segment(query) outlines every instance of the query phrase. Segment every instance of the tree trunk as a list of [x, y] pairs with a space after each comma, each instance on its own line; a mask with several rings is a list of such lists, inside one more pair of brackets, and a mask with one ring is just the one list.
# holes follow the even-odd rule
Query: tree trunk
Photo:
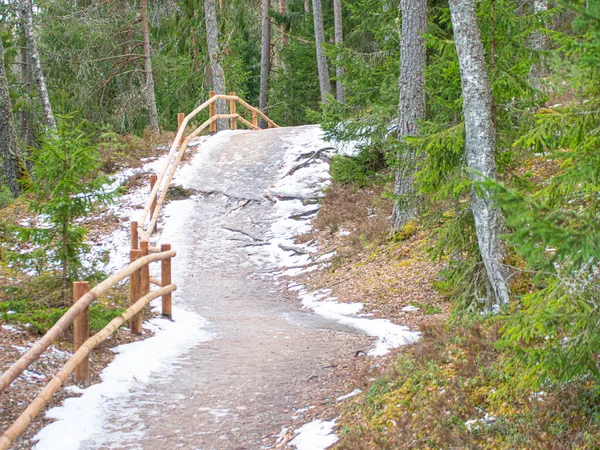
[[[341, 47], [343, 43], [342, 9], [342, 5], [341, 0], [333, 0], [334, 14], [334, 37], [336, 46]], [[336, 76], [336, 100], [341, 103], [346, 103], [345, 91], [341, 79], [344, 73], [344, 68], [341, 64], [341, 55], [337, 55]]]
[[20, 0], [20, 8], [30, 60], [32, 61], [32, 69], [37, 86], [43, 115], [45, 124], [48, 130], [56, 135], [57, 128], [49, 97], [44, 75], [41, 66], [37, 41], [34, 30], [32, 12], [32, 7], [28, 0]]
[[[281, 35], [282, 47], [286, 46], [287, 44], [286, 28], [284, 23], [281, 23], [280, 26]], [[279, 5], [280, 13], [283, 17], [284, 16], [286, 12], [286, 0], [279, 0]]]
[[[259, 108], [264, 114], [268, 114], [268, 100], [269, 78], [271, 64], [270, 55], [271, 27], [269, 15], [270, 0], [262, 0], [262, 33], [261, 56], [260, 90], [259, 95]], [[260, 128], [267, 128], [268, 126], [265, 120], [261, 118], [259, 122]]]
[[20, 82], [25, 95], [24, 94], [25, 101], [19, 112], [19, 135], [24, 145], [25, 153], [34, 143], [34, 137], [33, 130], [34, 124], [31, 103], [31, 89], [32, 85], [31, 62], [28, 56], [26, 45], [24, 45], [21, 50]]
[[400, 94], [399, 103], [399, 139], [401, 147], [400, 166], [395, 175], [395, 193], [400, 199], [395, 203], [392, 218], [392, 227], [395, 231], [418, 215], [417, 200], [417, 194], [414, 183], [417, 161], [415, 152], [410, 146], [404, 145], [404, 138], [408, 136], [416, 136], [419, 132], [419, 122], [425, 118], [425, 76], [426, 54], [425, 40], [423, 36], [426, 30], [427, 12], [427, 0], [401, 0], [402, 25], [399, 90]]
[[[222, 56], [219, 46], [218, 37], [218, 26], [216, 12], [216, 8], [214, 0], [205, 0], [204, 6], [205, 8], [205, 14], [207, 41], [211, 70], [212, 76], [213, 90], [218, 94], [225, 94], [225, 82], [224, 73], [221, 60]], [[227, 106], [225, 100], [220, 100], [216, 102], [217, 110], [217, 114], [227, 114]], [[222, 119], [217, 121], [217, 126], [218, 130], [229, 129], [228, 119]]]
[[150, 41], [148, 25], [147, 6], [147, 0], [141, 0], [140, 4], [141, 10], [141, 17], [143, 37], [143, 44], [145, 68], [145, 88], [149, 121], [151, 129], [155, 133], [160, 133], [156, 103], [153, 76], [151, 57]]
[[331, 89], [328, 66], [326, 56], [325, 56], [323, 47], [324, 41], [324, 30], [321, 4], [321, 0], [312, 0], [313, 10], [314, 28], [316, 49], [319, 80], [320, 85], [321, 101], [326, 103], [327, 99], [327, 95], [331, 93]]
[[[541, 89], [541, 80], [544, 76], [546, 67], [543, 59], [543, 55], [537, 55], [540, 59], [533, 64], [532, 65], [529, 76], [532, 85], [537, 89]], [[532, 34], [530, 43], [531, 49], [537, 52], [541, 52], [548, 49], [548, 40], [546, 34], [540, 31], [536, 31]], [[544, 24], [542, 15], [548, 11], [548, 0], [533, 0], [533, 5], [534, 13], [539, 24], [543, 26]]]
[[0, 155], [3, 160], [4, 171], [9, 188], [15, 197], [20, 194], [20, 190], [19, 177], [22, 165], [22, 161], [20, 157], [17, 134], [14, 128], [13, 121], [12, 107], [4, 62], [4, 51], [2, 41], [0, 38]]
[[[449, 2], [456, 48], [457, 50], [462, 82], [463, 108], [466, 136], [465, 147], [467, 166], [476, 172], [472, 177], [478, 181], [482, 176], [494, 179], [496, 175], [495, 148], [495, 129], [492, 110], [492, 96], [486, 68], [485, 54], [477, 21], [474, 0], [450, 0]], [[509, 303], [509, 289], [505, 273], [501, 264], [503, 253], [500, 240], [498, 236], [503, 226], [503, 218], [500, 210], [494, 209], [487, 192], [481, 196], [472, 190], [472, 208], [480, 252], [494, 296], [495, 306]]]

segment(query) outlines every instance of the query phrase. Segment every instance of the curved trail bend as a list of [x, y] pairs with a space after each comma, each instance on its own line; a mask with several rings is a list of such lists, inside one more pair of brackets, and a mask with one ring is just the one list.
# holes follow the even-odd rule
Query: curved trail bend
[[[346, 393], [341, 379], [345, 371], [339, 369], [353, 359], [356, 352], [370, 348], [371, 339], [302, 309], [298, 298], [287, 298], [271, 276], [263, 276], [282, 262], [269, 242], [281, 227], [289, 232], [306, 229], [309, 218], [276, 222], [277, 214], [283, 210], [292, 215], [315, 209], [315, 205], [295, 200], [273, 202], [264, 196], [266, 189], [281, 178], [291, 163], [296, 164], [312, 152], [329, 145], [317, 139], [321, 132], [315, 127], [293, 127], [250, 132], [223, 132], [203, 142], [189, 166], [182, 168], [187, 174], [183, 186], [200, 192], [187, 200], [171, 202], [165, 212], [162, 242], [169, 238], [179, 255], [174, 259], [173, 275], [179, 288], [174, 297], [176, 326], [182, 314], [198, 315], [207, 320], [204, 326], [211, 336], [194, 342], [186, 352], [169, 361], [169, 367], [152, 372], [148, 383], [137, 383], [124, 398], [105, 399], [100, 406], [104, 419], [103, 432], [93, 431], [73, 448], [83, 449], [115, 448], [134, 449], [156, 449], [175, 448], [208, 450], [273, 448], [281, 428], [291, 422], [293, 414], [299, 414], [298, 427], [303, 423], [299, 410]], [[299, 169], [294, 182], [282, 188], [282, 195], [296, 192], [297, 196], [312, 197], [319, 195], [326, 182], [326, 162], [315, 161], [325, 165], [317, 177], [314, 171]], [[63, 442], [60, 448], [70, 448]]]

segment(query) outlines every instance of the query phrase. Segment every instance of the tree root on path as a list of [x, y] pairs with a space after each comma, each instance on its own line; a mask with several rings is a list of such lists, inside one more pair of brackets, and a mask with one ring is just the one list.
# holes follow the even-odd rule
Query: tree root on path
[[298, 170], [302, 168], [306, 167], [312, 162], [320, 158], [324, 151], [335, 149], [334, 147], [325, 147], [308, 154], [304, 154], [299, 156], [296, 160], [297, 161], [309, 155], [311, 156], [305, 161], [293, 167], [284, 175], [266, 188], [268, 189], [276, 185], [280, 181], [284, 178], [293, 174]]
[[241, 204], [236, 207], [231, 209], [224, 215], [226, 216], [233, 212], [242, 208], [249, 204], [253, 200], [247, 199]]
[[317, 208], [311, 210], [295, 214], [289, 216], [290, 219], [299, 220], [303, 217], [309, 216], [319, 212], [319, 208]]
[[225, 226], [222, 226], [222, 228], [231, 232], [234, 232], [242, 234], [254, 240], [255, 241], [261, 242], [265, 242], [265, 240], [260, 238], [255, 237], [248, 233], [241, 230], [236, 229]]
[[256, 202], [260, 203], [264, 199], [260, 198], [251, 198], [235, 196], [219, 190], [212, 190], [210, 191], [198, 191], [198, 194], [203, 195], [201, 196], [207, 197], [216, 194], [224, 196], [231, 200], [238, 202]]
[[302, 248], [294, 246], [290, 246], [283, 244], [279, 244], [278, 247], [285, 251], [291, 251], [297, 254], [302, 255], [312, 254], [311, 252], [303, 250]]

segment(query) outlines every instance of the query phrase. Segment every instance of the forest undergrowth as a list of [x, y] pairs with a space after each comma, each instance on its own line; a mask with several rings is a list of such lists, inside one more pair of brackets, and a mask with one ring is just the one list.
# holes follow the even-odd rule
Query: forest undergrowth
[[[323, 254], [335, 250], [336, 254], [329, 268], [306, 275], [304, 282], [313, 289], [332, 288], [332, 295], [346, 302], [363, 302], [365, 313], [386, 318], [421, 332], [420, 342], [396, 350], [394, 355], [374, 362], [356, 377], [355, 385], [363, 392], [329, 411], [330, 416], [338, 415], [339, 449], [450, 448], [515, 449], [600, 449], [600, 398], [592, 378], [583, 376], [564, 382], [546, 382], [535, 388], [522, 384], [520, 368], [514, 366], [514, 349], [506, 345], [505, 335], [511, 312], [522, 307], [522, 300], [515, 301], [510, 311], [497, 315], [482, 311], [476, 314], [456, 313], [456, 283], [451, 277], [452, 257], [438, 258], [436, 251], [436, 240], [449, 219], [443, 214], [424, 215], [418, 220], [410, 222], [394, 234], [390, 234], [389, 221], [393, 203], [389, 194], [392, 188], [387, 169], [380, 170], [377, 175], [355, 165], [346, 157], [335, 157], [332, 166], [335, 181], [327, 190], [312, 231], [299, 237], [300, 241], [317, 240]], [[524, 157], [514, 176], [525, 176], [532, 186], [542, 186], [546, 180], [561, 173], [561, 164], [549, 155], [532, 153]], [[505, 261], [516, 269], [511, 279], [511, 290], [517, 299], [539, 292], [544, 286], [535, 282], [523, 259], [515, 253], [508, 253]]]

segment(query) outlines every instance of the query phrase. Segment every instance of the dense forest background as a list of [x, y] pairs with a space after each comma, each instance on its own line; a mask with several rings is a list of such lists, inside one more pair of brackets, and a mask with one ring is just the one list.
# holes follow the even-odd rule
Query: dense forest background
[[[531, 393], [556, 392], [555, 409], [571, 403], [573, 414], [556, 419], [560, 426], [543, 432], [577, 442], [580, 448], [598, 448], [600, 312], [599, 272], [600, 252], [600, 108], [600, 3], [596, 0], [449, 0], [383, 0], [307, 1], [199, 0], [84, 1], [4, 1], [0, 6], [4, 69], [0, 76], [7, 89], [1, 93], [3, 179], [0, 202], [7, 207], [22, 190], [39, 201], [49, 194], [35, 187], [45, 175], [39, 168], [53, 142], [83, 133], [87, 139], [73, 148], [91, 148], [100, 160], [107, 149], [123, 149], [125, 135], [147, 138], [176, 128], [178, 112], [189, 112], [208, 97], [208, 91], [232, 92], [260, 107], [279, 125], [321, 124], [330, 138], [355, 144], [359, 153], [332, 159], [334, 183], [381, 192], [396, 203], [386, 239], [401, 240], [418, 229], [427, 234], [427, 256], [444, 264], [435, 286], [453, 305], [444, 330], [453, 330], [444, 347], [454, 345], [472, 364], [468, 370], [477, 371], [478, 360], [487, 372], [463, 376], [493, 389], [477, 398], [501, 408], [531, 407]], [[413, 374], [400, 369], [370, 398], [379, 401], [395, 389], [405, 389], [404, 395], [417, 395], [404, 384]], [[497, 352], [480, 362], [470, 346], [475, 328]], [[80, 180], [111, 168], [86, 161]], [[440, 378], [423, 367], [422, 385]], [[575, 422], [583, 424], [574, 435], [566, 433]], [[348, 422], [349, 430], [365, 429], [366, 425]], [[70, 213], [57, 217], [57, 225], [74, 216]], [[49, 104], [59, 120], [48, 120]], [[377, 404], [367, 413], [379, 417]], [[54, 214], [38, 205], [37, 213]]]

